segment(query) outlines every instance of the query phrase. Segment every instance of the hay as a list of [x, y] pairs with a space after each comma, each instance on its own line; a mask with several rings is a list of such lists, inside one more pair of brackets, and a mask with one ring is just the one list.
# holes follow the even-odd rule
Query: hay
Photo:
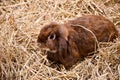
[[66, 0], [0, 0], [0, 80], [89, 80], [87, 79], [94, 80], [119, 80], [120, 78], [120, 40], [119, 38], [112, 43], [113, 42], [105, 43], [99, 43], [99, 46], [98, 53], [90, 57], [92, 58], [87, 58], [83, 61], [75, 65], [71, 70], [67, 71], [66, 71], [62, 65], [59, 65], [63, 68], [59, 71], [56, 69], [59, 66], [55, 65], [57, 67], [53, 68], [49, 67], [53, 64], [51, 62], [50, 64], [46, 58], [46, 53], [40, 50], [36, 44], [37, 37], [42, 26], [53, 21], [58, 21], [56, 22], [62, 23], [68, 20], [85, 14], [89, 14], [102, 15], [111, 20], [117, 26], [115, 27], [120, 27], [120, 1], [118, 0]]

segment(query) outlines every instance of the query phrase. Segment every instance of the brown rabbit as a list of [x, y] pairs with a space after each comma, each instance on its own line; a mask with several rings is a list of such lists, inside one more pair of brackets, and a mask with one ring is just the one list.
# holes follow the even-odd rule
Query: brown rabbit
[[87, 15], [78, 18], [74, 20], [71, 20], [64, 24], [60, 24], [53, 22], [47, 25], [42, 28], [38, 37], [37, 43], [41, 44], [40, 48], [46, 48], [44, 49], [48, 50], [47, 57], [49, 60], [59, 63], [60, 63], [64, 65], [66, 69], [68, 69], [79, 60], [80, 60], [89, 55], [89, 53], [94, 52], [97, 47], [97, 45], [96, 45], [98, 41], [102, 42], [113, 41], [117, 36], [118, 38], [118, 32], [115, 27], [113, 23], [101, 16], [91, 15]]

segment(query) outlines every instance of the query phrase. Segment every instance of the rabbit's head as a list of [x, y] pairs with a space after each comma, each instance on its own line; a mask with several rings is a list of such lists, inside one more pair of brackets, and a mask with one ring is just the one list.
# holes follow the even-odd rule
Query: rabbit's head
[[58, 51], [59, 43], [59, 39], [62, 38], [66, 41], [67, 41], [68, 37], [68, 30], [66, 29], [67, 28], [62, 25], [58, 24], [54, 22], [53, 22], [49, 24], [44, 26], [41, 30], [37, 40], [38, 43], [40, 48], [43, 49], [47, 50], [53, 53], [56, 53]]

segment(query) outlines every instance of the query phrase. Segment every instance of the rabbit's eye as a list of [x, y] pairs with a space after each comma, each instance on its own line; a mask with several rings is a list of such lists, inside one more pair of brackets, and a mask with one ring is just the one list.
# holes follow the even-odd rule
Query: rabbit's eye
[[54, 40], [56, 37], [56, 35], [52, 33], [52, 34], [49, 35], [48, 39], [50, 39]]

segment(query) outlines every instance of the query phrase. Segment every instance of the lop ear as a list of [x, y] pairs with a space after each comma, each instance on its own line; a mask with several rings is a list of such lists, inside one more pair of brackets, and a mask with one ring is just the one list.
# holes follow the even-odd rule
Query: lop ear
[[67, 25], [60, 25], [59, 30], [59, 32], [61, 36], [62, 37], [67, 41], [68, 41], [68, 37], [69, 33]]
[[65, 66], [67, 62], [66, 59], [68, 55], [68, 50], [67, 41], [63, 38], [59, 38], [59, 49], [58, 47], [59, 58], [60, 62]]
[[76, 63], [79, 57], [78, 51], [77, 47], [73, 41], [73, 40], [68, 41], [68, 44], [67, 42], [64, 38], [60, 38], [59, 41], [59, 50], [58, 48], [59, 57], [58, 57], [60, 61], [65, 67], [67, 69], [69, 69], [72, 65]]

